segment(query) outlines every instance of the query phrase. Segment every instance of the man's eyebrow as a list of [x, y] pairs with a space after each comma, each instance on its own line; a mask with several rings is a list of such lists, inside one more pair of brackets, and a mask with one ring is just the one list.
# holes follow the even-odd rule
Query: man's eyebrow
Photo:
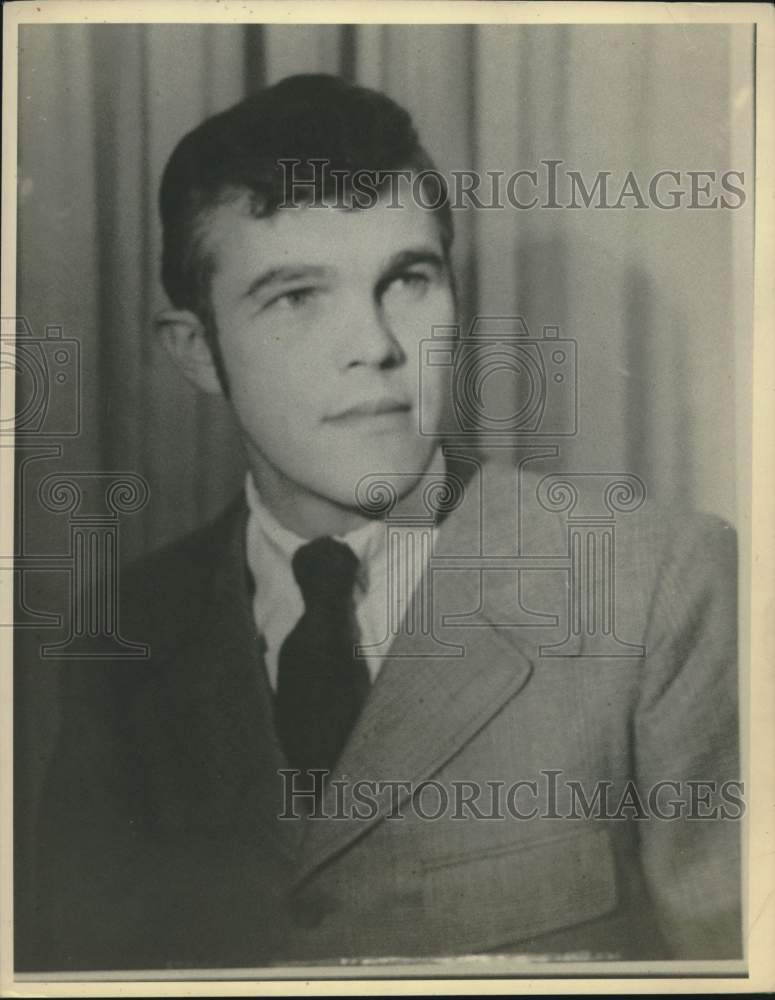
[[[321, 265], [286, 265], [268, 269], [254, 278], [245, 292], [242, 298], [249, 299], [268, 286], [300, 280], [321, 278], [331, 275], [331, 268]], [[445, 264], [442, 255], [431, 247], [420, 247], [400, 251], [390, 257], [383, 267], [383, 274], [393, 274], [409, 266], [426, 263], [433, 266], [440, 271], [444, 269]]]
[[330, 269], [320, 265], [287, 265], [269, 269], [261, 273], [252, 280], [243, 297], [247, 299], [253, 297], [261, 290], [270, 285], [300, 280], [320, 278], [330, 274]]
[[444, 258], [437, 250], [431, 247], [421, 247], [401, 251], [392, 256], [386, 263], [384, 270], [391, 273], [416, 264], [431, 264], [439, 270], [443, 270], [445, 266]]

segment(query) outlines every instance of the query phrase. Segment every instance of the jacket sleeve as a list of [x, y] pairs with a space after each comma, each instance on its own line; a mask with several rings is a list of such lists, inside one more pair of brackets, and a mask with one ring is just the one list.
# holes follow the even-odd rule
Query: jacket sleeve
[[726, 523], [708, 514], [677, 522], [664, 548], [646, 633], [644, 672], [633, 728], [636, 773], [641, 793], [654, 795], [664, 819], [653, 816], [640, 825], [641, 855], [644, 875], [665, 938], [676, 959], [742, 958], [740, 894], [741, 815], [744, 811], [739, 768], [737, 649], [737, 573], [735, 533]]
[[142, 776], [130, 741], [126, 739], [122, 703], [123, 684], [116, 683], [122, 668], [112, 663], [65, 663], [60, 664], [61, 680], [62, 729], [46, 779], [36, 831], [35, 954], [32, 958], [35, 969], [68, 970], [130, 967], [139, 942], [125, 931], [132, 927], [139, 936], [146, 921], [137, 893], [138, 875], [143, 862], [148, 863], [144, 826]]

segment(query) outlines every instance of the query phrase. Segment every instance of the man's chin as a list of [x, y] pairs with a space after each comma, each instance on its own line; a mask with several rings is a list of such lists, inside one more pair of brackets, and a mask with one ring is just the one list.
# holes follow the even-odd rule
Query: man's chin
[[420, 447], [415, 443], [410, 447], [394, 442], [381, 443], [370, 449], [367, 455], [352, 454], [343, 456], [335, 463], [337, 474], [336, 480], [332, 481], [329, 473], [330, 489], [339, 503], [348, 506], [354, 505], [365, 513], [376, 513], [374, 506], [380, 506], [382, 495], [387, 502], [388, 494], [392, 497], [391, 503], [398, 502], [413, 491], [430, 464], [436, 451], [437, 444], [429, 439]]

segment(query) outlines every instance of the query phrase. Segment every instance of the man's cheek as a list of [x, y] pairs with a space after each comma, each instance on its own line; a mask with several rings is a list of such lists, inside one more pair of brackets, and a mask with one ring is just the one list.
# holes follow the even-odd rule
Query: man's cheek
[[419, 388], [419, 428], [426, 433], [434, 433], [439, 427], [442, 417], [448, 405], [449, 391], [448, 387], [449, 379], [448, 374], [444, 369], [434, 366], [428, 366], [421, 373], [421, 378]]

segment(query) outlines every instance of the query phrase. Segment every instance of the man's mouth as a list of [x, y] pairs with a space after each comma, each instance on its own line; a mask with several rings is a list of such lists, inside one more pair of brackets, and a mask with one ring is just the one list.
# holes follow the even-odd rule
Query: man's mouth
[[399, 399], [388, 398], [369, 400], [353, 404], [345, 409], [326, 418], [326, 422], [349, 423], [381, 417], [397, 417], [410, 412], [412, 408], [410, 403]]

